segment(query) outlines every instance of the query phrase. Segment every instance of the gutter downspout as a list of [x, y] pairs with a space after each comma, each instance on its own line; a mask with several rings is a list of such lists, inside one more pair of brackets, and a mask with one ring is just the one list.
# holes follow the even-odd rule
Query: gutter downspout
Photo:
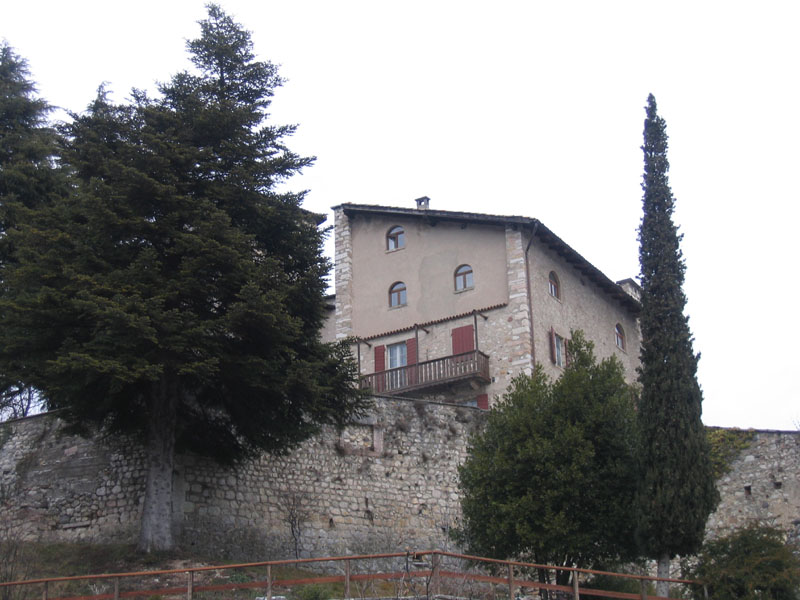
[[526, 292], [529, 311], [529, 331], [531, 350], [531, 373], [535, 366], [534, 324], [533, 326], [533, 308], [531, 294], [530, 272], [529, 268], [528, 255], [530, 249], [540, 222], [536, 220], [530, 234], [530, 239], [524, 252], [525, 271], [526, 283]]

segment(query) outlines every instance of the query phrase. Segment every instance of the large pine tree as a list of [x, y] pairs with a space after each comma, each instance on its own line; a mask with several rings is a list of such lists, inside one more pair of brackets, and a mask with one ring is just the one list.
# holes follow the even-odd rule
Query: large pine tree
[[[641, 440], [639, 486], [637, 495], [639, 540], [646, 555], [658, 560], [658, 575], [668, 577], [670, 558], [695, 552], [702, 543], [706, 521], [717, 500], [705, 432], [701, 419], [702, 394], [696, 376], [698, 356], [693, 352], [693, 340], [684, 311], [686, 300], [683, 290], [685, 265], [680, 246], [681, 236], [673, 220], [674, 200], [668, 180], [667, 138], [665, 121], [658, 115], [655, 98], [649, 95], [644, 131], [643, 217], [639, 231], [642, 296], [641, 328], [642, 334], [641, 364], [639, 380], [642, 387], [638, 412]], [[659, 595], [667, 595], [663, 584], [658, 591]]]
[[[56, 160], [58, 152], [58, 136], [48, 123], [49, 105], [37, 95], [25, 61], [5, 42], [0, 47], [0, 267], [13, 260], [13, 247], [7, 231], [14, 228], [27, 211], [46, 204], [65, 194], [67, 190], [66, 179]], [[13, 367], [0, 369], [0, 419], [22, 417], [38, 405], [38, 393], [15, 375], [21, 368], [18, 359]]]
[[281, 80], [274, 65], [255, 60], [249, 35], [217, 6], [211, 5], [199, 38], [187, 44], [197, 73], [182, 72], [160, 87], [157, 98], [135, 90], [130, 103], [112, 104], [102, 90], [87, 112], [65, 127], [64, 161], [72, 170], [73, 194], [28, 216], [12, 233], [18, 262], [2, 272], [6, 288], [0, 307], [0, 364], [10, 364], [14, 356], [24, 358], [24, 379], [44, 391], [50, 408], [59, 408], [73, 426], [99, 425], [111, 432], [130, 432], [141, 437], [149, 464], [139, 545], [143, 550], [166, 549], [174, 544], [171, 522], [173, 456], [184, 448], [231, 463], [265, 451], [282, 452], [315, 432], [321, 423], [342, 423], [365, 405], [355, 388], [355, 367], [344, 347], [322, 344], [319, 333], [324, 317], [323, 298], [329, 263], [322, 255], [318, 217], [300, 208], [303, 194], [278, 191], [276, 186], [312, 162], [289, 151], [283, 141], [294, 127], [268, 125], [266, 111]]

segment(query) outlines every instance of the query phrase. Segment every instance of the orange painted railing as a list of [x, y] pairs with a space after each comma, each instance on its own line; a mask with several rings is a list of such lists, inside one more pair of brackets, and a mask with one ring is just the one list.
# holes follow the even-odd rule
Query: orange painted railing
[[[577, 600], [583, 595], [609, 598], [667, 600], [663, 597], [648, 595], [647, 584], [659, 581], [688, 585], [701, 585], [700, 582], [680, 579], [660, 579], [656, 577], [616, 573], [570, 567], [559, 567], [514, 561], [500, 560], [439, 551], [425, 551], [271, 561], [178, 569], [34, 579], [21, 581], [0, 583], [0, 597], [5, 597], [9, 591], [18, 591], [20, 597], [34, 597], [36, 587], [42, 600], [115, 600], [119, 598], [145, 597], [157, 594], [161, 596], [182, 596], [190, 600], [202, 592], [215, 592], [239, 589], [261, 589], [266, 600], [272, 600], [275, 589], [311, 584], [344, 583], [344, 598], [352, 598], [351, 586], [370, 581], [394, 581], [406, 587], [403, 594], [429, 598], [440, 595], [448, 580], [501, 585], [512, 599], [517, 591], [526, 588], [530, 591], [547, 590], [566, 592]], [[326, 562], [339, 564], [340, 574], [287, 579], [279, 579], [273, 576], [277, 567], [312, 565]], [[227, 571], [238, 569], [264, 569], [264, 580], [224, 583], [196, 583], [199, 573]], [[637, 593], [611, 591], [582, 587], [580, 581], [588, 575], [602, 575], [638, 581], [641, 591]], [[114, 591], [80, 595], [51, 595], [57, 585], [78, 582], [94, 583], [99, 581], [111, 582]], [[170, 575], [185, 576], [186, 584], [150, 589], [121, 590], [123, 583], [133, 578], [146, 578], [155, 580]], [[353, 563], [399, 558], [399, 570], [364, 573], [353, 573]], [[541, 570], [571, 573], [571, 586], [530, 580], [526, 572]], [[446, 568], [445, 560], [465, 561], [472, 570]], [[366, 597], [362, 588], [358, 597]]]

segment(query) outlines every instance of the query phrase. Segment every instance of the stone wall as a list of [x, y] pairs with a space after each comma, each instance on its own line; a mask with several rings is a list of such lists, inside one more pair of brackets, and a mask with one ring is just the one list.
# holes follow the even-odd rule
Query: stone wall
[[[486, 413], [469, 407], [379, 398], [371, 416], [341, 431], [328, 430], [285, 457], [265, 457], [234, 469], [221, 467], [204, 458], [179, 456], [174, 481], [175, 526], [181, 545], [213, 549], [218, 556], [272, 558], [397, 550], [407, 548], [453, 548], [447, 532], [459, 519], [457, 467], [466, 457], [468, 436], [483, 421]], [[145, 480], [143, 455], [129, 439], [103, 438], [87, 439], [68, 435], [55, 415], [43, 415], [0, 425], [0, 521], [11, 523], [28, 537], [46, 540], [134, 540], [137, 531]], [[709, 522], [709, 534], [714, 536], [757, 519], [800, 532], [800, 433], [760, 431], [718, 483], [722, 501]]]
[[[449, 546], [448, 532], [458, 518], [457, 467], [465, 458], [469, 433], [477, 427], [486, 413], [473, 408], [399, 400], [377, 400], [373, 414], [341, 431], [327, 430], [286, 457], [265, 457], [236, 468], [225, 468], [199, 456], [178, 456], [174, 484], [175, 529], [183, 546], [202, 546], [231, 557], [275, 557], [303, 556]], [[143, 455], [129, 439], [85, 439], [65, 434], [57, 417], [44, 415], [0, 425], [0, 484], [10, 502], [0, 505], [0, 518], [12, 521], [29, 537], [50, 540], [108, 539], [133, 540], [138, 525], [145, 482]]]
[[730, 470], [720, 478], [717, 484], [721, 499], [717, 509], [710, 517], [707, 526], [707, 533], [712, 536], [722, 535], [754, 521], [775, 525], [788, 529], [800, 542], [800, 431], [757, 431], [748, 445], [730, 464]]

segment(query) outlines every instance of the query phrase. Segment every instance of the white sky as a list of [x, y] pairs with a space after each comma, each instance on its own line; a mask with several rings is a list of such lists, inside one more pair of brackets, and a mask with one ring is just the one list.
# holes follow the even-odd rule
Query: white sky
[[[795, 282], [800, 195], [796, 176], [800, 162], [800, 75], [800, 3], [789, 1], [527, 1], [378, 1], [226, 0], [221, 6], [252, 32], [257, 56], [279, 64], [287, 81], [273, 103], [274, 122], [301, 124], [290, 146], [299, 153], [319, 157], [315, 165], [290, 185], [310, 190], [305, 207], [321, 213], [344, 201], [410, 207], [417, 196], [430, 195], [432, 208], [537, 217], [615, 281], [638, 274], [637, 229], [641, 215], [642, 134], [646, 97], [652, 91], [668, 127], [672, 184], [687, 266], [686, 290], [696, 351], [701, 352], [699, 378], [704, 391], [704, 421], [711, 425], [782, 429], [800, 428], [800, 401], [796, 379], [798, 326]], [[132, 87], [147, 88], [189, 66], [184, 43], [200, 34], [196, 21], [206, 16], [202, 0], [140, 0], [132, 2], [1, 0], [0, 33], [28, 62], [41, 95], [53, 105], [81, 112], [104, 80], [122, 101]]]

